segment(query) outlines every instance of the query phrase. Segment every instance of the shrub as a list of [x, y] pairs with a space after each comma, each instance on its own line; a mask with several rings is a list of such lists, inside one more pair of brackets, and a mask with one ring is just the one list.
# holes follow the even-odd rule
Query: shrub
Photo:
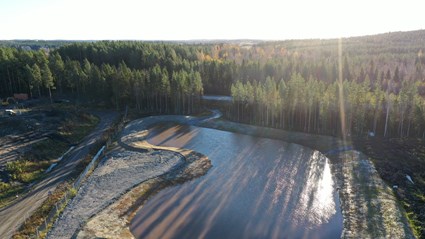
[[0, 193], [2, 193], [6, 191], [10, 188], [10, 184], [2, 182], [0, 182]]
[[77, 190], [75, 188], [71, 188], [70, 191], [70, 195], [71, 197], [75, 197], [77, 194]]

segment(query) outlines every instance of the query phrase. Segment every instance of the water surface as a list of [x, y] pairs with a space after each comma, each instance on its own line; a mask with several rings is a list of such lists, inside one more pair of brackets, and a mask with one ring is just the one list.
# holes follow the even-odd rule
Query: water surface
[[190, 126], [168, 125], [161, 125], [150, 128], [149, 142], [156, 145], [181, 147], [195, 150], [209, 156], [213, 166], [205, 176], [184, 184], [165, 189], [149, 200], [132, 221], [130, 229], [137, 238], [339, 238], [342, 231], [342, 217], [328, 159], [317, 151], [294, 144], [289, 144], [282, 141], [255, 137], [211, 129]]
[[202, 99], [207, 100], [220, 101], [224, 101], [231, 102], [233, 98], [232, 96], [218, 95], [204, 95], [203, 94]]

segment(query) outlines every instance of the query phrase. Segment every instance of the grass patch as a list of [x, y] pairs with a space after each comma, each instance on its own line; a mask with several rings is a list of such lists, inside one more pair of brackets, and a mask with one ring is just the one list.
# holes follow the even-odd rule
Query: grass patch
[[24, 189], [23, 185], [20, 184], [12, 186], [10, 183], [6, 183], [0, 182], [0, 208], [5, 206], [12, 202], [16, 197], [16, 195], [17, 195], [21, 194], [24, 190]]
[[59, 129], [59, 134], [65, 138], [70, 142], [74, 144], [78, 143], [81, 140], [89, 133], [93, 130], [98, 123], [99, 123], [100, 119], [92, 115], [85, 113], [81, 113], [75, 118], [66, 120]]
[[202, 111], [197, 114], [193, 116], [199, 117], [202, 117], [209, 116], [213, 113], [210, 111]]
[[19, 161], [8, 162], [6, 165], [6, 169], [9, 173], [10, 175], [12, 180], [18, 181], [25, 184], [30, 183], [36, 180], [41, 178], [43, 176], [43, 172], [51, 165], [48, 161], [39, 161], [35, 162], [27, 160], [17, 160]]
[[19, 195], [25, 192], [26, 185], [31, 183], [44, 177], [44, 172], [51, 164], [47, 161], [39, 161], [35, 162], [27, 160], [18, 160], [16, 161], [8, 162], [6, 165], [6, 169], [9, 174], [12, 181], [8, 183], [0, 182], [0, 207], [4, 207], [15, 200], [17, 195]]
[[55, 160], [63, 154], [69, 148], [68, 144], [62, 141], [55, 140], [48, 138], [48, 139], [35, 143], [32, 147], [31, 151], [27, 152], [24, 157], [29, 160], [34, 162], [39, 161], [39, 162], [47, 160], [47, 161], [54, 160]]
[[424, 238], [425, 232], [425, 222], [420, 218], [424, 215], [417, 211], [420, 207], [424, 208], [425, 204], [425, 195], [421, 193], [421, 190], [417, 189], [412, 189], [406, 188], [403, 194], [408, 194], [414, 196], [414, 198], [406, 197], [399, 194], [398, 196], [400, 203], [404, 210], [404, 214], [411, 229], [413, 233], [416, 238]]
[[418, 192], [414, 194], [417, 198], [425, 204], [425, 194], [422, 194]]
[[416, 238], [420, 238], [421, 233], [423, 225], [422, 226], [419, 224], [424, 224], [422, 223], [418, 220], [417, 215], [412, 211], [410, 210], [405, 212], [405, 217], [406, 217], [411, 228]]

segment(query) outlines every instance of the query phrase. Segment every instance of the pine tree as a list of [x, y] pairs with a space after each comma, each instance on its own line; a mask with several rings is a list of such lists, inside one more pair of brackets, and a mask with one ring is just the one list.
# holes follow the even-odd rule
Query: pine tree
[[47, 63], [46, 62], [43, 66], [41, 71], [42, 83], [43, 86], [48, 89], [49, 96], [51, 103], [53, 103], [51, 90], [55, 88], [54, 87], [53, 77], [49, 67]]
[[41, 97], [41, 92], [40, 87], [42, 84], [42, 78], [40, 69], [38, 65], [36, 64], [35, 63], [32, 67], [31, 76], [31, 85], [36, 88], [37, 88], [38, 92], [38, 96]]

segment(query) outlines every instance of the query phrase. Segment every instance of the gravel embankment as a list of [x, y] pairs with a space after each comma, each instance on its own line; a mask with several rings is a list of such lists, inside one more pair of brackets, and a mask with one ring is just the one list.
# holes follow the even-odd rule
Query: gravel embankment
[[195, 152], [193, 152], [186, 156], [186, 164], [177, 170], [144, 182], [134, 188], [108, 207], [89, 220], [82, 230], [78, 233], [77, 237], [78, 239], [89, 238], [116, 238], [129, 239], [134, 237], [130, 231], [129, 226], [132, 219], [148, 199], [161, 190], [167, 187], [186, 182], [206, 174], [211, 166], [211, 162], [207, 157]]
[[175, 152], [167, 151], [152, 151], [143, 153], [139, 152], [125, 151], [111, 153], [105, 160], [104, 159], [101, 163], [79, 190], [76, 196], [66, 208], [62, 215], [55, 224], [52, 230], [48, 233], [47, 238], [71, 238], [85, 223], [90, 218], [114, 202], [122, 195], [135, 186], [149, 179], [155, 178], [184, 164], [185, 160], [181, 155]]
[[414, 238], [413, 234], [409, 227], [395, 196], [392, 190], [380, 177], [372, 162], [363, 153], [353, 150], [349, 151], [338, 153], [337, 158], [340, 161], [335, 163], [334, 172], [338, 180], [338, 184], [341, 185], [339, 193], [341, 201], [341, 209], [344, 220], [344, 227], [341, 238]]

